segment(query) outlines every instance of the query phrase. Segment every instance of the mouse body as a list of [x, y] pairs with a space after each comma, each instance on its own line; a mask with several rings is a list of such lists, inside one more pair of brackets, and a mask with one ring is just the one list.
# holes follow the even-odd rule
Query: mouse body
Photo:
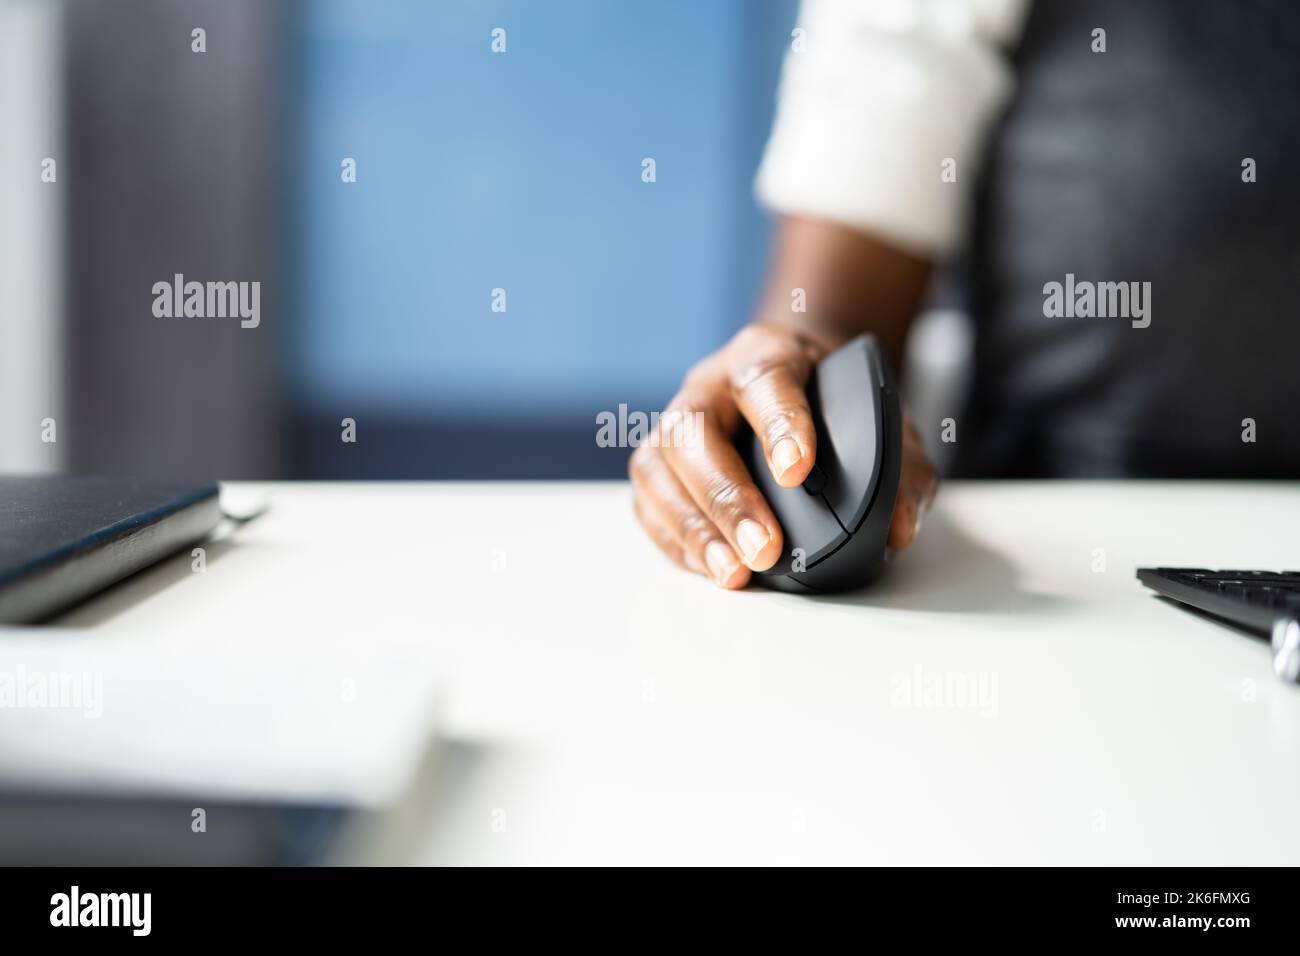
[[902, 423], [899, 399], [888, 365], [874, 336], [859, 336], [824, 358], [811, 373], [807, 393], [817, 435], [814, 467], [801, 487], [787, 488], [778, 485], [767, 465], [761, 440], [747, 427], [736, 438], [737, 449], [784, 530], [784, 554], [770, 570], [753, 574], [754, 582], [770, 588], [797, 593], [846, 591], [867, 585], [882, 571], [886, 556], [886, 543], [900, 476]]

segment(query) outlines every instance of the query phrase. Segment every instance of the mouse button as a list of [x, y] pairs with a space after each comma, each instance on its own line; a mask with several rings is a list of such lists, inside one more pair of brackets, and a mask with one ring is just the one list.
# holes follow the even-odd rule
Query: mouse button
[[809, 494], [801, 487], [786, 488], [777, 484], [766, 464], [761, 443], [756, 437], [746, 447], [744, 459], [760, 491], [766, 499], [782, 529], [784, 540], [782, 557], [768, 574], [790, 570], [795, 549], [800, 549], [805, 567], [810, 566], [840, 547], [848, 537], [822, 496]]
[[827, 478], [826, 474], [819, 463], [814, 463], [807, 477], [802, 484], [804, 491], [811, 495], [821, 495], [826, 485]]
[[870, 338], [859, 337], [829, 356], [817, 368], [820, 428], [816, 457], [826, 476], [823, 492], [829, 506], [845, 528], [855, 530], [864, 518], [880, 479], [884, 432], [882, 395], [880, 391], [878, 350]]
[[783, 489], [769, 501], [784, 533], [783, 563], [793, 563], [796, 558], [801, 559], [804, 568], [811, 567], [841, 547], [849, 537], [821, 496], [809, 495], [799, 488]]

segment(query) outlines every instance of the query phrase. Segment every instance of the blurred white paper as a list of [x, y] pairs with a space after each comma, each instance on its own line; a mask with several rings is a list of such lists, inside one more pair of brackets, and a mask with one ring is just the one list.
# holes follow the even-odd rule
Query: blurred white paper
[[397, 798], [431, 743], [439, 691], [438, 666], [421, 641], [365, 634], [345, 639], [276, 634], [232, 636], [218, 646], [180, 638], [136, 640], [95, 631], [1, 628], [0, 633], [0, 780], [25, 786], [170, 791], [225, 797], [383, 805]]

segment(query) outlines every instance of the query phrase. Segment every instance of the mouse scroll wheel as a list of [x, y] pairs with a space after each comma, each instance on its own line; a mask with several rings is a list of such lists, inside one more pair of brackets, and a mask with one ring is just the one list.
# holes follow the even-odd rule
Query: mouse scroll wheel
[[823, 491], [827, 482], [827, 477], [825, 473], [818, 464], [814, 463], [810, 473], [802, 484], [803, 489], [811, 495], [820, 495]]

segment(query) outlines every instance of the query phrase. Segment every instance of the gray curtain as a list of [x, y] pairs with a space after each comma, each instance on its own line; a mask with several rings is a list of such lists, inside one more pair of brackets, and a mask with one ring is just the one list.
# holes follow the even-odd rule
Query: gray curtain
[[[67, 266], [68, 416], [59, 428], [72, 470], [153, 477], [268, 478], [281, 474], [280, 344], [284, 338], [287, 275], [281, 244], [285, 128], [283, 103], [289, 73], [287, 4], [257, 0], [113, 0], [69, 0], [66, 23], [66, 155], [59, 168], [68, 185]], [[242, 329], [237, 319], [155, 318], [152, 287], [178, 273], [197, 281], [260, 281], [262, 321], [257, 329]], [[192, 51], [192, 30], [206, 30], [206, 53]]]

